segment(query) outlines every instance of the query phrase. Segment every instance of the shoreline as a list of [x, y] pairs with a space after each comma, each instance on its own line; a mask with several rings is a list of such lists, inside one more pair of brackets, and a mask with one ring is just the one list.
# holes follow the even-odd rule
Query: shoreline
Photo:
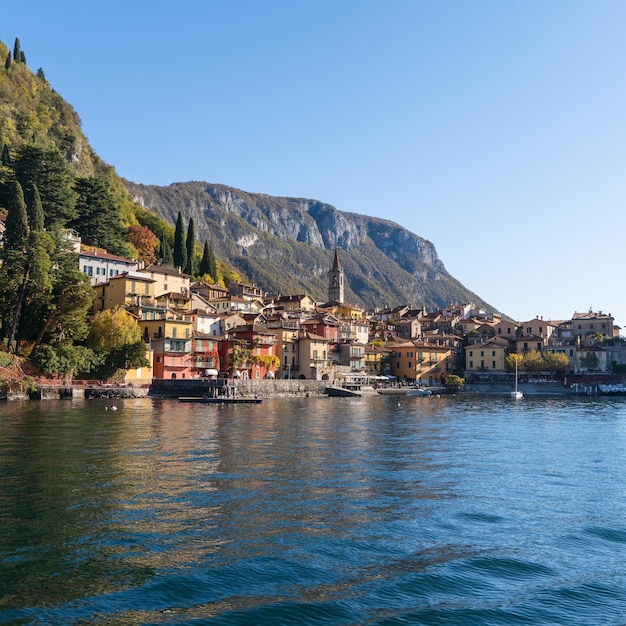
[[[150, 385], [135, 386], [123, 385], [41, 385], [33, 392], [6, 392], [1, 399], [8, 401], [51, 400], [81, 398], [90, 399], [130, 399], [147, 397], [151, 398], [174, 399], [181, 397], [202, 397], [206, 389], [206, 382], [200, 379], [189, 379], [185, 380], [156, 380]], [[280, 398], [297, 397], [328, 397], [324, 390], [329, 386], [328, 381], [294, 380], [264, 380], [258, 381], [238, 380], [232, 382], [236, 397]], [[524, 397], [624, 397], [626, 394], [614, 393], [602, 393], [597, 385], [581, 386], [575, 389], [551, 382], [549, 383], [525, 383], [518, 386]], [[491, 383], [466, 386], [462, 389], [449, 389], [441, 387], [428, 387], [433, 397], [446, 395], [507, 396], [513, 388], [508, 384]], [[403, 397], [415, 387], [409, 386], [366, 390], [362, 396], [385, 395]]]

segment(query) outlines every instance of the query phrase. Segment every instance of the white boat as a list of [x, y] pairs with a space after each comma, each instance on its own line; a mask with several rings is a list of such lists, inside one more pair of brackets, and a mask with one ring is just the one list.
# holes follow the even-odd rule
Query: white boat
[[510, 392], [511, 398], [516, 400], [521, 399], [523, 398], [523, 394], [522, 392], [518, 390], [518, 366], [517, 355], [514, 356], [516, 356], [515, 363], [515, 386], [514, 390]]
[[411, 390], [406, 393], [406, 397], [424, 397], [429, 396], [431, 395], [431, 391], [427, 389], [423, 389], [418, 388]]

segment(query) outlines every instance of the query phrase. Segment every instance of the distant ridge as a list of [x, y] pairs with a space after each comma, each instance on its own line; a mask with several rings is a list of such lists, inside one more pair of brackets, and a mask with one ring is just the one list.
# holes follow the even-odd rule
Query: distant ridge
[[210, 240], [220, 261], [230, 264], [244, 277], [269, 293], [293, 294], [306, 292], [319, 301], [327, 298], [327, 272], [332, 266], [334, 248], [341, 249], [341, 262], [346, 274], [346, 301], [368, 307], [384, 307], [405, 303], [435, 309], [453, 303], [471, 302], [490, 311], [495, 309], [451, 276], [437, 255], [433, 244], [391, 221], [342, 211], [316, 200], [273, 196], [246, 192], [222, 185], [203, 182], [176, 183], [165, 187], [138, 184], [125, 180], [124, 184], [135, 201], [171, 224], [175, 223], [179, 210], [186, 222], [193, 217], [198, 241]]

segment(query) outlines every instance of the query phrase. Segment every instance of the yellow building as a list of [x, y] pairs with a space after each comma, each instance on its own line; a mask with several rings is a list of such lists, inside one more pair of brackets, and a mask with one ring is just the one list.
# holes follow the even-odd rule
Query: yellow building
[[494, 339], [487, 341], [471, 345], [465, 348], [466, 358], [466, 373], [483, 372], [505, 372], [505, 362], [509, 345], [508, 341], [502, 340]]
[[390, 361], [392, 374], [400, 380], [415, 381], [430, 384], [443, 382], [447, 376], [454, 371], [454, 350], [448, 346], [436, 345], [415, 341], [409, 341], [401, 343], [388, 343], [386, 347], [390, 350]]
[[107, 282], [94, 287], [95, 296], [93, 306], [94, 312], [121, 307], [128, 307], [155, 306], [154, 295], [154, 289], [155, 281], [145, 275], [135, 272], [128, 272], [111, 278]]
[[179, 270], [159, 265], [151, 264], [141, 271], [141, 273], [155, 281], [154, 292], [154, 296], [158, 297], [164, 294], [170, 293], [176, 293], [189, 294], [191, 285], [191, 276], [183, 273]]

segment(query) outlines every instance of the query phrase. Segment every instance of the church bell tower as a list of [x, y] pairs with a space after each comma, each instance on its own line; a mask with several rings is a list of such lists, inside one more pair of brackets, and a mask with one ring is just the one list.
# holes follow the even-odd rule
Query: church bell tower
[[335, 301], [340, 303], [344, 303], [344, 282], [345, 280], [344, 271], [339, 261], [338, 250], [335, 249], [334, 259], [332, 269], [328, 272], [329, 278], [328, 297], [330, 301]]

